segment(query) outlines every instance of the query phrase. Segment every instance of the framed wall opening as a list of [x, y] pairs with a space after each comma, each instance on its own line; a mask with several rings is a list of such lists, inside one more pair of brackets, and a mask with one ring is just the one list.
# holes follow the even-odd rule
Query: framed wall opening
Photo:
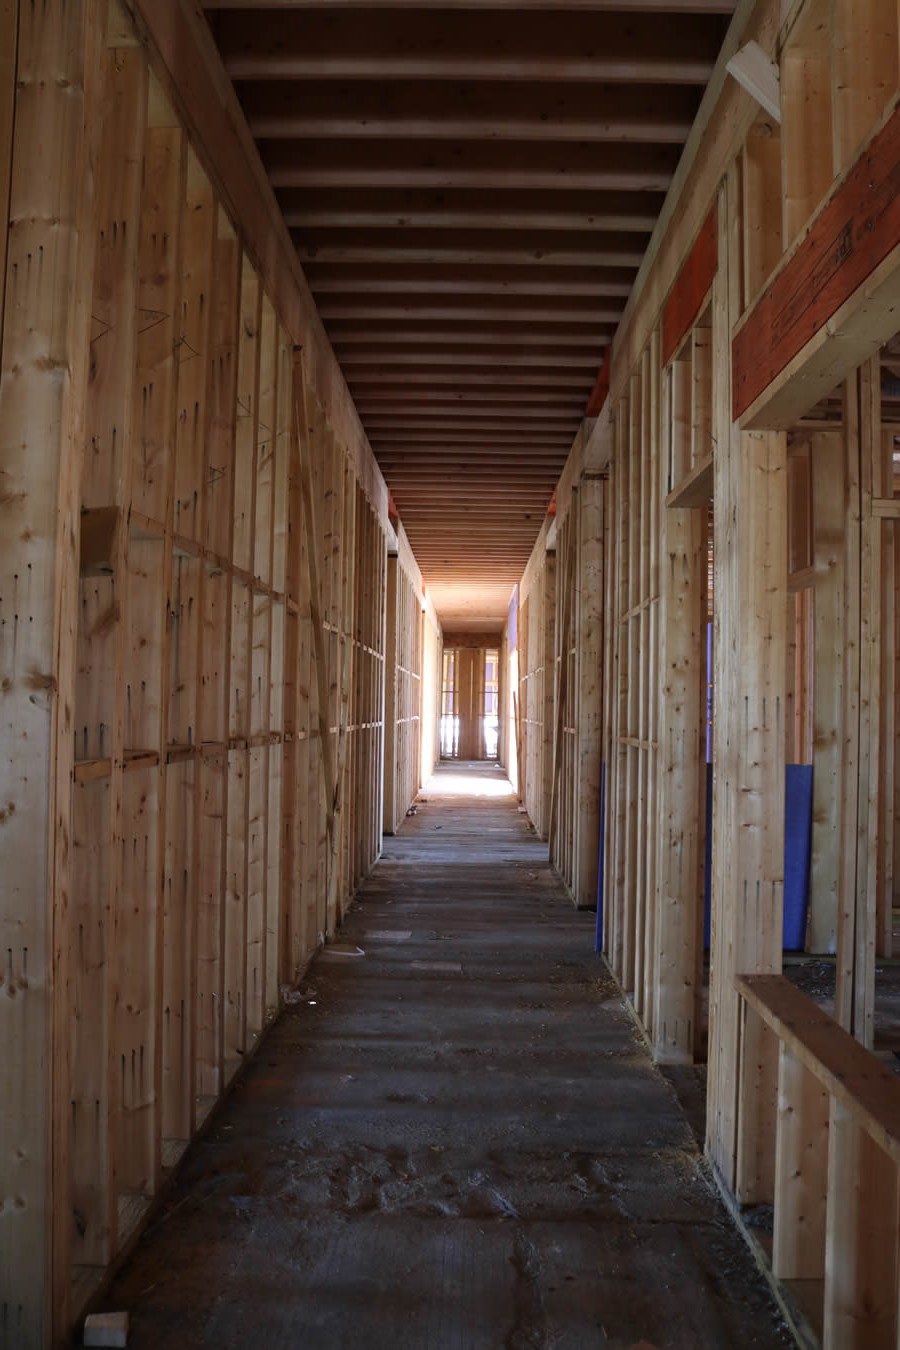
[[485, 759], [498, 760], [500, 724], [499, 720], [500, 660], [499, 650], [492, 648], [484, 651], [483, 660], [484, 665], [483, 682], [483, 712], [481, 733]]
[[445, 641], [442, 671], [440, 731], [440, 757], [445, 760], [456, 759], [467, 761], [498, 761], [501, 753], [500, 718], [501, 696], [501, 654], [499, 644], [475, 635]]
[[457, 680], [457, 650], [445, 648], [443, 655], [440, 728], [440, 759], [454, 759], [458, 757], [459, 737], [458, 693]]

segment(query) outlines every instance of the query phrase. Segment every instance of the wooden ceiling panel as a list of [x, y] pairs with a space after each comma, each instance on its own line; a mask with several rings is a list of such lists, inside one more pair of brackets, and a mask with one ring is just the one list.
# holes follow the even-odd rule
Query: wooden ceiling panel
[[501, 232], [489, 225], [473, 229], [424, 229], [411, 227], [401, 215], [393, 226], [351, 229], [334, 225], [329, 229], [291, 230], [302, 263], [440, 265], [446, 268], [474, 264], [488, 267], [501, 277], [510, 269], [539, 263], [544, 269], [605, 266], [638, 271], [650, 234], [602, 231], [549, 231], [533, 228], [527, 218], [521, 218], [517, 228]]
[[537, 299], [607, 300], [613, 297], [626, 300], [630, 292], [633, 278], [629, 268], [585, 267], [551, 271], [540, 265], [503, 271], [490, 266], [456, 266], [449, 272], [440, 265], [416, 267], [372, 263], [333, 265], [307, 261], [305, 271], [313, 293], [319, 298], [346, 296], [356, 299], [374, 296], [409, 299], [414, 303], [438, 303], [445, 296], [462, 297], [483, 301], [488, 297]]
[[657, 13], [604, 10], [560, 16], [550, 4], [510, 22], [507, 15], [482, 8], [456, 12], [419, 7], [391, 16], [377, 6], [348, 11], [328, 5], [318, 9], [284, 6], [278, 10], [253, 6], [219, 13], [216, 31], [226, 69], [235, 81], [282, 79], [317, 81], [364, 80], [474, 80], [546, 82], [611, 82], [703, 85], [709, 78], [724, 32], [721, 17], [681, 13], [676, 21], [661, 22]]
[[292, 230], [316, 232], [335, 229], [376, 230], [474, 230], [496, 232], [518, 231], [526, 220], [530, 231], [564, 233], [601, 231], [614, 234], [650, 235], [662, 204], [663, 194], [657, 190], [624, 192], [556, 190], [539, 187], [530, 191], [489, 188], [486, 183], [482, 188], [462, 188], [451, 191], [391, 188], [375, 190], [364, 186], [308, 190], [283, 188], [276, 192], [287, 224]]
[[527, 560], [636, 275], [725, 32], [734, 0], [381, 0], [211, 0], [204, 6], [287, 222], [321, 314], [444, 626], [496, 632]]
[[376, 142], [431, 140], [523, 141], [539, 146], [547, 142], [622, 142], [680, 146], [686, 138], [698, 103], [696, 91], [687, 86], [574, 84], [544, 82], [537, 86], [448, 81], [358, 82], [343, 85], [286, 80], [242, 85], [239, 90], [251, 130], [259, 141], [332, 138]]
[[[619, 191], [666, 192], [677, 165], [679, 146], [670, 144], [606, 144], [600, 152], [594, 143], [563, 144], [504, 141], [497, 144], [478, 140], [442, 141], [378, 141], [363, 138], [350, 140], [265, 140], [258, 145], [272, 184], [278, 189], [352, 189], [358, 197], [360, 189], [487, 189], [505, 194], [530, 191], [613, 192]], [[513, 196], [509, 201], [515, 207], [520, 200]]]

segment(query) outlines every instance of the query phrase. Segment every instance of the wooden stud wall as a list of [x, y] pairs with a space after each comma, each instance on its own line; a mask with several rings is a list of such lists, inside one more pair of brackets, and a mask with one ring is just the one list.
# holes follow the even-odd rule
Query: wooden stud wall
[[658, 693], [660, 579], [659, 575], [661, 424], [659, 392], [659, 334], [655, 334], [630, 382], [629, 392], [618, 408], [613, 466], [613, 523], [608, 542], [607, 565], [613, 573], [610, 666], [612, 697], [607, 776], [607, 837], [604, 894], [604, 946], [614, 973], [633, 998], [637, 1012], [651, 1032], [654, 1025], [655, 975], [657, 943], [656, 882], [658, 863], [659, 703]]
[[556, 551], [541, 548], [535, 556], [535, 562], [520, 584], [518, 627], [519, 686], [518, 693], [522, 784], [524, 805], [537, 832], [542, 839], [549, 840], [549, 823], [552, 787], [554, 714], [554, 648], [556, 601]]
[[519, 589], [517, 677], [521, 793], [532, 823], [549, 844], [549, 854], [578, 907], [593, 908], [597, 903], [600, 842], [600, 788], [603, 745], [605, 541], [608, 535], [609, 494], [602, 468], [588, 452], [583, 432], [576, 440], [557, 497], [557, 511], [543, 525]]
[[441, 627], [432, 609], [426, 605], [422, 615], [423, 636], [421, 742], [420, 783], [426, 785], [440, 757], [440, 713], [442, 686], [443, 656], [443, 644]]
[[[0, 897], [0, 944], [4, 953], [0, 983], [0, 1097], [4, 1104], [0, 1125], [0, 1335], [8, 1343], [41, 1345], [53, 1337], [54, 1308], [67, 1305], [70, 1276], [62, 1234], [49, 1238], [45, 1222], [70, 1174], [70, 1010], [51, 997], [55, 985], [69, 982], [69, 944], [58, 914], [66, 905], [74, 918], [80, 900], [71, 837], [76, 811], [72, 781], [78, 584], [79, 448], [83, 442], [89, 353], [86, 338], [93, 288], [93, 193], [89, 190], [100, 127], [83, 134], [86, 109], [99, 92], [103, 73], [104, 13], [94, 2], [40, 6], [0, 6], [0, 181], [2, 262], [0, 340], [0, 722], [4, 776], [0, 822], [5, 880]], [[94, 951], [102, 936], [96, 926], [85, 934], [86, 951]], [[40, 143], [45, 174], [32, 173], [34, 148]]]
[[[741, 1007], [734, 980], [741, 975], [776, 977], [781, 965], [785, 762], [815, 763], [809, 947], [837, 953], [837, 1020], [871, 1045], [876, 957], [890, 955], [897, 857], [897, 524], [894, 417], [882, 391], [896, 376], [896, 342], [879, 359], [869, 354], [885, 340], [897, 275], [884, 261], [834, 325], [823, 326], [809, 355], [810, 379], [798, 363], [771, 379], [772, 423], [767, 427], [765, 392], [749, 410], [753, 433], [734, 422], [732, 336], [816, 229], [824, 198], [854, 182], [884, 149], [897, 114], [898, 20], [895, 4], [846, 5], [800, 0], [787, 15], [780, 35], [782, 124], [729, 94], [706, 135], [718, 158], [703, 196], [674, 198], [666, 216], [671, 231], [648, 262], [612, 355], [611, 399], [599, 415], [609, 452], [610, 518], [606, 538], [604, 745], [606, 765], [604, 950], [663, 1060], [687, 1062], [703, 1054], [703, 860], [705, 840], [706, 626], [715, 594], [711, 965], [707, 1149], [724, 1187], [742, 1203], [782, 1201], [798, 1172], [824, 1156], [822, 1094], [786, 1055], [757, 1011]], [[573, 642], [564, 611], [572, 602], [572, 529], [562, 510], [556, 530], [555, 748], [564, 790], [552, 800], [551, 846], [564, 874], [572, 865], [574, 838], [566, 801], [573, 779], [571, 744], [579, 709], [571, 700]], [[865, 1345], [867, 1333], [895, 1337], [895, 1317], [864, 1275], [865, 1224], [849, 1238], [831, 1223], [829, 1242], [848, 1251], [855, 1277], [830, 1295], [826, 1341]], [[533, 558], [521, 584], [520, 638], [526, 802], [534, 820], [541, 821], [542, 762], [537, 741], [541, 560]], [[698, 298], [697, 317], [662, 366], [658, 326], [692, 246], [715, 206], [718, 267], [710, 296]], [[832, 1109], [835, 1205], [861, 1213], [852, 1171], [869, 1147]], [[797, 1239], [777, 1235], [779, 1269], [787, 1278], [804, 1278]], [[852, 221], [852, 240], [828, 265], [863, 268], [866, 233]], [[872, 1213], [880, 1189], [896, 1226], [894, 1179], [873, 1156]], [[760, 5], [758, 33], [773, 51], [775, 32]], [[877, 1309], [852, 1330], [851, 1304]], [[576, 501], [581, 488], [571, 477], [558, 488]], [[753, 343], [770, 340], [758, 323]]]
[[[853, 1056], [855, 1078], [834, 1069], [838, 1103], [821, 1086], [828, 1072], [797, 1048], [800, 1007], [784, 1014], [743, 991], [754, 981], [781, 981], [786, 761], [815, 766], [809, 949], [836, 952], [836, 1018], [817, 1013], [816, 1044], [844, 1059], [839, 1022], [863, 1045], [872, 1044], [876, 958], [890, 956], [898, 863], [898, 637], [896, 424], [898, 251], [895, 170], [900, 24], [894, 0], [799, 0], [785, 11], [761, 0], [734, 43], [755, 37], [780, 63], [782, 121], [769, 117], [732, 83], [716, 84], [671, 197], [613, 347], [609, 397], [589, 440], [607, 446], [609, 509], [605, 563], [603, 741], [606, 766], [604, 950], [663, 1061], [688, 1062], [703, 1055], [703, 919], [705, 831], [706, 625], [713, 618], [713, 797], [707, 1151], [722, 1186], [739, 1205], [775, 1204], [775, 1268], [781, 1278], [825, 1282], [825, 1345], [896, 1344], [896, 1171], [862, 1119], [875, 1060]], [[520, 651], [526, 802], [533, 820], [542, 821], [539, 681], [547, 546], [555, 531], [554, 757], [560, 772], [549, 824], [554, 859], [568, 878], [576, 850], [570, 806], [578, 697], [572, 702], [573, 511], [583, 487], [570, 471], [557, 488], [559, 521], [545, 530], [520, 585]], [[683, 299], [696, 245], [710, 220], [716, 221], [714, 282], [663, 356], [659, 336], [672, 295]], [[732, 387], [749, 370], [758, 383], [752, 403]], [[786, 333], [794, 343], [780, 368]]]
[[[731, 335], [736, 319], [754, 301], [858, 149], [897, 99], [897, 7], [874, 5], [850, 16], [809, 1], [790, 15], [782, 71], [782, 128], [756, 115], [728, 173], [720, 206], [719, 274], [712, 308], [710, 429], [716, 454], [699, 467], [692, 448], [697, 334], [670, 368], [670, 432], [682, 435], [684, 450], [669, 442], [670, 470], [661, 544], [666, 563], [661, 601], [663, 776], [655, 1046], [659, 1058], [689, 1058], [699, 1050], [684, 1018], [698, 1016], [703, 798], [691, 786], [700, 757], [698, 642], [703, 551], [702, 508], [715, 488], [716, 621], [710, 1057], [707, 1148], [726, 1187], [743, 1202], [783, 1201], [801, 1166], [810, 1185], [821, 1171], [823, 1119], [820, 1096], [782, 1052], [780, 1088], [774, 1039], [754, 1014], [739, 1011], [734, 990], [735, 973], [777, 971], [780, 965], [784, 761], [815, 763], [809, 947], [838, 952], [837, 1017], [865, 1043], [871, 1043], [875, 956], [890, 953], [896, 849], [896, 626], [894, 435], [878, 396], [887, 366], [870, 359], [792, 431], [788, 455], [780, 432], [741, 433], [725, 393], [731, 378]], [[861, 1276], [826, 1317], [826, 1343], [846, 1343], [849, 1305], [866, 1308], [872, 1286]], [[865, 358], [873, 336], [862, 323], [847, 336], [835, 329], [835, 374], [852, 349]], [[834, 1215], [860, 1154], [836, 1141]], [[849, 1240], [832, 1225], [830, 1242], [844, 1246], [854, 1270], [863, 1271], [864, 1227]], [[797, 1136], [777, 1158], [774, 1143], [776, 1109]], [[776, 1231], [777, 1272], [787, 1278], [810, 1277], [785, 1254]], [[852, 1343], [864, 1344], [876, 1325], [859, 1311]], [[622, 446], [630, 446], [624, 398], [614, 410]], [[608, 831], [627, 818], [629, 803], [610, 803]], [[884, 45], [874, 64], [863, 58], [877, 30]], [[798, 1242], [798, 1229], [789, 1240], [815, 1262], [816, 1243]], [[680, 895], [669, 892], [685, 868], [691, 884]], [[611, 472], [629, 476], [622, 452], [616, 450]], [[664, 1027], [663, 1005], [676, 1012], [681, 1001], [681, 1018]], [[612, 387], [623, 387], [624, 375], [614, 356]], [[688, 763], [678, 745], [672, 732], [688, 736]], [[804, 375], [799, 365], [789, 376], [801, 391]], [[822, 128], [834, 138], [818, 153]], [[626, 540], [618, 567], [631, 565]], [[887, 1176], [881, 1189], [890, 1198], [895, 1181]], [[775, 425], [784, 425], [784, 404], [777, 405]], [[881, 72], [871, 85], [862, 68]]]
[[421, 785], [424, 684], [424, 649], [426, 621], [415, 582], [403, 568], [396, 554], [388, 558], [387, 589], [387, 634], [388, 672], [385, 707], [386, 737], [384, 795], [384, 832], [395, 834], [405, 818], [407, 810], [415, 798]]
[[709, 614], [709, 520], [713, 467], [713, 386], [711, 307], [702, 290], [688, 312], [700, 310], [662, 368], [661, 334], [655, 331], [615, 411], [611, 477], [612, 527], [607, 540], [608, 593], [606, 734], [607, 808], [605, 823], [604, 948], [612, 969], [631, 997], [661, 1062], [691, 1062], [703, 1054], [703, 919], [705, 818], [706, 630]]
[[550, 858], [571, 890], [574, 881], [577, 789], [576, 716], [577, 689], [576, 674], [578, 649], [576, 624], [578, 553], [578, 488], [573, 488], [571, 509], [562, 520], [557, 520], [557, 546], [556, 591], [554, 609], [556, 618], [553, 665], [553, 748], [549, 834]]
[[660, 520], [660, 542], [659, 665], [663, 676], [659, 690], [660, 749], [658, 889], [653, 1036], [659, 1062], [686, 1062], [703, 1057], [703, 1018], [704, 856], [706, 811], [707, 625], [710, 620], [709, 545], [713, 461], [711, 328], [709, 308], [703, 311], [662, 374], [664, 395], [660, 466], [666, 505]]
[[[779, 1039], [777, 1115], [767, 1112], [755, 1128], [755, 1155], [773, 1160], [774, 1238], [772, 1265], [778, 1279], [803, 1281], [804, 1307], [829, 1347], [897, 1344], [897, 1174], [890, 1143], [866, 1118], [866, 1100], [885, 1067], [861, 1047], [874, 1044], [876, 959], [892, 954], [896, 835], [896, 642], [898, 599], [896, 565], [895, 426], [889, 371], [893, 358], [889, 350], [862, 365], [845, 387], [816, 409], [789, 435], [788, 568], [788, 654], [795, 634], [796, 674], [787, 687], [798, 708], [786, 716], [788, 754], [813, 758], [814, 774], [809, 947], [836, 953], [835, 1019], [776, 976], [754, 976], [740, 982], [742, 1006], [739, 1139], [746, 1129], [744, 1083], [759, 1079], [758, 1049], [763, 1025]], [[802, 638], [796, 620], [801, 600], [816, 616], [812, 637]], [[802, 687], [811, 665], [814, 696]]]
[[519, 751], [520, 729], [518, 719], [518, 653], [511, 645], [510, 629], [508, 620], [503, 629], [499, 646], [498, 693], [498, 763], [505, 769], [510, 782], [517, 786], [519, 781]]
[[[106, 1], [0, 6], [0, 192], [5, 197], [0, 386], [0, 655], [5, 775], [0, 816], [7, 880], [0, 903], [2, 1036], [0, 1167], [0, 1220], [0, 1342], [23, 1348], [56, 1343], [137, 1232], [161, 1186], [280, 1006], [282, 987], [296, 979], [381, 851], [387, 535], [304, 375], [290, 334], [123, 15]], [[419, 747], [406, 737], [403, 781], [418, 773]], [[333, 766], [333, 796], [325, 795], [325, 763]], [[34, 172], [36, 143], [49, 168]], [[313, 530], [303, 507], [308, 482]]]

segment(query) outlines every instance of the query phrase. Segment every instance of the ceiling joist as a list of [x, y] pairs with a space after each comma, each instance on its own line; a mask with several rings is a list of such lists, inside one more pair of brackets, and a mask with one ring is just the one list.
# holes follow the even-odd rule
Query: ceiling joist
[[456, 12], [410, 9], [398, 23], [385, 23], [377, 8], [351, 11], [284, 8], [279, 12], [244, 8], [219, 14], [216, 30], [226, 69], [235, 81], [281, 79], [317, 81], [362, 80], [479, 80], [545, 82], [611, 82], [704, 85], [710, 76], [724, 30], [706, 15], [680, 14], [677, 24], [661, 23], [657, 13], [592, 10], [578, 15], [577, 22], [561, 23], [553, 10], [534, 10], [512, 26], [505, 15], [480, 9]]
[[726, 30], [732, 0], [353, 0], [208, 0], [206, 12], [335, 351], [443, 623], [499, 632], [513, 586], [525, 566], [650, 240]]

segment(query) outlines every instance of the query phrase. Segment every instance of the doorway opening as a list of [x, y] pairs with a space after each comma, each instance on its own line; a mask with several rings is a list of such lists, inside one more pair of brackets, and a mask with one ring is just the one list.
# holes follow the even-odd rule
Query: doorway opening
[[440, 733], [441, 758], [445, 760], [456, 759], [468, 761], [500, 761], [500, 712], [501, 654], [499, 645], [465, 645], [449, 644], [444, 647], [441, 704]]
[[456, 649], [445, 649], [443, 659], [440, 730], [440, 759], [454, 759], [458, 757], [459, 737], [457, 662], [458, 653]]
[[484, 759], [497, 760], [499, 751], [499, 650], [489, 649], [484, 652], [484, 704], [482, 737], [484, 748]]

